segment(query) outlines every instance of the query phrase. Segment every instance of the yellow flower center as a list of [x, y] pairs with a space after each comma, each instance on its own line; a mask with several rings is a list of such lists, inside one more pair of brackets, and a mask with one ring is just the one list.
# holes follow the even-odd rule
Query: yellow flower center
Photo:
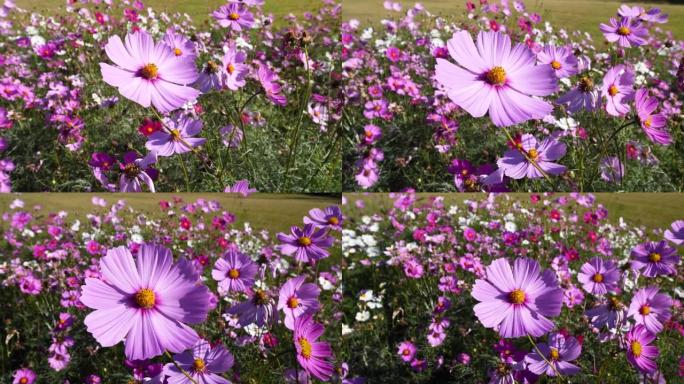
[[337, 225], [339, 224], [339, 220], [338, 218], [333, 216], [328, 219], [328, 223], [332, 225]]
[[522, 290], [518, 289], [516, 289], [510, 293], [509, 296], [511, 303], [516, 304], [522, 304], [525, 300], [525, 294]]
[[291, 309], [294, 309], [298, 307], [299, 303], [299, 302], [297, 298], [293, 296], [294, 297], [290, 297], [287, 302], [287, 306]]
[[206, 366], [205, 362], [200, 358], [195, 358], [193, 364], [193, 370], [196, 372], [202, 372], [205, 370]]
[[610, 297], [609, 301], [609, 305], [612, 310], [617, 310], [621, 308], [622, 307], [622, 303], [620, 301], [617, 297]]
[[373, 136], [373, 132], [369, 130], [367, 130], [366, 132], [365, 130], [365, 135], [367, 138], [371, 138]]
[[230, 269], [228, 273], [228, 277], [232, 279], [237, 279], [240, 275], [240, 271], [234, 268], [232, 269]]
[[550, 348], [550, 356], [552, 360], [559, 360], [560, 356], [558, 350], [555, 348]]
[[608, 92], [610, 96], [614, 96], [618, 94], [618, 89], [615, 85], [611, 85], [608, 90]]
[[649, 314], [651, 311], [651, 309], [649, 305], [642, 305], [639, 310], [639, 313], [644, 316]]
[[632, 353], [635, 357], [639, 357], [641, 354], [642, 350], [642, 346], [640, 342], [636, 341], [632, 341], [630, 345], [630, 350], [631, 348]]
[[603, 275], [599, 273], [597, 273], [593, 275], [592, 280], [597, 283], [601, 283], [604, 279]]
[[649, 255], [649, 259], [650, 261], [655, 263], [660, 261], [662, 257], [659, 253], [655, 252], [654, 252]]
[[253, 298], [253, 302], [257, 305], [265, 305], [268, 301], [268, 296], [264, 290], [258, 289], [255, 293]]
[[239, 14], [234, 12], [233, 12], [229, 14], [229, 19], [235, 21], [239, 20], [240, 18]]
[[652, 116], [649, 116], [643, 123], [647, 128], [651, 128], [652, 124]]
[[551, 67], [555, 70], [559, 70], [561, 67], [561, 63], [555, 60], [550, 63]]
[[210, 61], [207, 62], [206, 72], [209, 73], [216, 73], [219, 71], [220, 67], [215, 62], [210, 60]]
[[26, 377], [22, 377], [19, 381], [19, 383], [23, 384], [27, 384], [28, 383], [28, 379]]
[[505, 69], [499, 66], [496, 66], [486, 73], [485, 77], [487, 82], [492, 85], [503, 85], [506, 81], [506, 74]]
[[312, 346], [310, 342], [304, 337], [300, 337], [298, 340], [299, 343], [301, 348], [301, 354], [304, 358], [308, 359], [311, 357], [312, 351]]
[[226, 66], [226, 70], [229, 74], [233, 74], [235, 70], [235, 66], [233, 64], [229, 64]]
[[402, 355], [406, 356], [410, 355], [411, 351], [407, 348], [406, 348], [402, 351]]
[[583, 92], [589, 92], [593, 90], [594, 86], [593, 80], [590, 78], [586, 76], [585, 76], [580, 79], [578, 86], [579, 90]]
[[528, 155], [531, 160], [536, 160], [538, 158], [538, 154], [539, 155], [537, 150], [533, 148], [528, 151]]
[[182, 54], [182, 50], [178, 48], [175, 48], [174, 51], [175, 56], [181, 56]]
[[155, 296], [154, 292], [150, 289], [144, 288], [146, 289], [142, 289], [135, 294], [134, 299], [139, 308], [149, 309], [155, 305]]
[[619, 27], [617, 32], [618, 32], [619, 35], [626, 36], [631, 34], [631, 31], [629, 27], [623, 26], [621, 27]]
[[153, 80], [157, 78], [158, 76], [158, 67], [154, 64], [146, 64], [140, 71], [140, 76], [145, 79], [149, 80]]
[[312, 241], [309, 237], [305, 236], [298, 238], [298, 243], [302, 246], [307, 246], [311, 245]]
[[172, 129], [169, 133], [172, 137], [172, 140], [176, 141], [180, 141], [181, 140], [181, 136], [180, 131], [176, 129]]

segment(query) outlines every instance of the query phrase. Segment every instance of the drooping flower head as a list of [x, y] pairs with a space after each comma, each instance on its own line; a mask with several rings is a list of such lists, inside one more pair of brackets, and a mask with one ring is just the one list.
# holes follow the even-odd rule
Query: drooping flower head
[[671, 143], [672, 139], [667, 129], [667, 118], [661, 113], [654, 113], [658, 106], [658, 99], [654, 97], [650, 97], [648, 89], [642, 88], [636, 91], [635, 102], [635, 106], [641, 127], [648, 138], [656, 144], [667, 145]]
[[508, 150], [503, 157], [498, 160], [497, 164], [505, 175], [514, 179], [531, 178], [537, 178], [544, 177], [539, 168], [548, 174], [555, 175], [559, 175], [565, 171], [566, 167], [560, 164], [553, 162], [564, 156], [566, 152], [566, 145], [553, 135], [546, 138], [539, 144], [532, 134], [524, 134], [515, 149]]
[[528, 335], [540, 337], [554, 328], [554, 323], [548, 318], [560, 315], [562, 303], [563, 290], [559, 288], [557, 278], [551, 270], [540, 271], [540, 266], [536, 260], [525, 258], [516, 258], [512, 269], [507, 258], [500, 258], [493, 261], [486, 269], [487, 279], [477, 279], [473, 287], [472, 296], [481, 303], [475, 304], [474, 311], [479, 320], [485, 327], [497, 329], [500, 335], [505, 338], [514, 338]]
[[436, 69], [436, 81], [447, 89], [447, 95], [456, 104], [475, 117], [483, 117], [487, 112], [494, 125], [502, 127], [514, 125], [532, 119], [539, 119], [549, 114], [553, 109], [552, 105], [532, 96], [547, 96], [557, 91], [557, 80], [553, 69], [546, 65], [535, 65], [535, 56], [524, 44], [516, 44], [512, 49], [510, 37], [502, 32], [483, 31], [479, 32], [476, 46], [467, 30], [454, 33], [447, 45], [450, 55], [458, 64], [458, 66], [438, 57]]
[[601, 89], [602, 96], [606, 97], [606, 101], [605, 107], [608, 114], [614, 116], [624, 116], [629, 112], [630, 108], [628, 102], [634, 99], [634, 92], [633, 88], [634, 80], [634, 72], [623, 65], [618, 65], [608, 70], [603, 79], [603, 83]]
[[195, 383], [218, 384], [230, 384], [229, 380], [221, 376], [220, 374], [229, 370], [234, 365], [234, 357], [223, 345], [219, 344], [212, 348], [208, 341], [200, 338], [195, 345], [190, 349], [182, 353], [174, 355], [173, 358], [182, 371], [173, 363], [169, 363], [164, 366], [163, 371], [168, 383], [179, 384], [194, 384], [185, 374], [190, 374]]
[[265, 92], [267, 97], [274, 105], [281, 106], [287, 105], [287, 99], [282, 93], [282, 87], [278, 81], [279, 79], [276, 73], [270, 69], [266, 64], [260, 63], [259, 64], [257, 72], [257, 77]]
[[201, 92], [187, 85], [194, 83], [198, 76], [193, 60], [177, 60], [172, 48], [163, 42], [155, 43], [147, 32], [143, 31], [126, 34], [125, 45], [118, 36], [112, 36], [104, 48], [108, 56], [117, 66], [113, 66], [105, 63], [100, 63], [102, 73], [104, 81], [117, 88], [123, 96], [147, 108], [151, 105], [161, 112], [166, 113], [172, 111], [197, 98]]
[[158, 174], [157, 170], [151, 166], [157, 161], [157, 155], [154, 151], [149, 153], [144, 157], [140, 158], [136, 152], [128, 152], [123, 156], [123, 161], [119, 164], [121, 173], [119, 180], [119, 188], [120, 192], [142, 192], [142, 185], [146, 185], [151, 192], [155, 192], [154, 181]]
[[659, 354], [659, 348], [650, 344], [656, 339], [655, 335], [648, 331], [643, 325], [640, 324], [633, 327], [626, 335], [627, 359], [631, 364], [642, 372], [648, 373], [653, 372], [657, 369], [657, 366], [655, 360]]
[[664, 238], [676, 245], [680, 246], [684, 244], [684, 220], [677, 220], [671, 224], [670, 229], [667, 229], [664, 234]]
[[253, 262], [249, 256], [234, 249], [230, 249], [220, 258], [216, 262], [212, 271], [212, 277], [219, 282], [219, 287], [226, 292], [246, 292], [251, 288], [254, 283], [255, 277], [259, 267]]
[[541, 51], [537, 53], [537, 59], [538, 63], [550, 66], [558, 78], [565, 78], [577, 74], [578, 70], [578, 62], [573, 53], [571, 47], [557, 47], [553, 45], [545, 45]]
[[633, 46], [639, 46], [646, 43], [646, 38], [648, 35], [648, 30], [642, 26], [640, 20], [627, 17], [620, 17], [618, 21], [616, 18], [610, 18], [609, 25], [604, 23], [600, 24], [600, 29], [606, 39], [607, 40], [612, 43], [617, 42], [620, 47], [629, 48]]
[[567, 376], [574, 375], [580, 372], [580, 367], [569, 362], [577, 359], [581, 353], [581, 345], [575, 337], [567, 336], [567, 337], [560, 333], [551, 333], [548, 337], [548, 344], [544, 343], [537, 343], [537, 347], [539, 351], [533, 349], [525, 358], [528, 364], [527, 369], [538, 375], [546, 374], [550, 376], [556, 376], [556, 372]]
[[145, 244], [140, 247], [135, 261], [129, 250], [123, 246], [111, 249], [107, 253], [100, 261], [100, 267], [103, 279], [86, 278], [86, 283], [82, 288], [81, 303], [96, 310], [90, 314], [83, 320], [88, 330], [103, 347], [110, 347], [125, 339], [125, 353], [128, 359], [138, 360], [150, 358], [160, 355], [166, 350], [173, 352], [181, 352], [195, 344], [198, 339], [197, 333], [185, 323], [194, 324], [203, 322], [207, 317], [210, 295], [207, 288], [199, 282], [199, 276], [190, 262], [184, 260], [174, 263], [170, 250], [161, 246]]
[[612, 330], [622, 325], [625, 319], [627, 308], [617, 296], [609, 296], [605, 298], [597, 305], [593, 308], [587, 310], [586, 315], [590, 320], [595, 328], [599, 328], [606, 326]]
[[278, 233], [277, 238], [282, 244], [277, 247], [283, 254], [293, 256], [299, 262], [314, 262], [329, 256], [329, 251], [326, 249], [331, 247], [335, 239], [327, 234], [327, 229], [319, 228], [313, 224], [305, 224], [303, 228], [295, 226], [291, 226], [291, 235], [283, 233]]
[[303, 218], [303, 222], [306, 224], [313, 224], [320, 228], [327, 228], [339, 231], [342, 227], [344, 220], [340, 206], [333, 205], [324, 209], [314, 208], [309, 211], [309, 215]]
[[617, 283], [620, 278], [620, 273], [616, 265], [610, 260], [605, 261], [597, 256], [582, 265], [577, 276], [579, 282], [583, 284], [583, 289], [588, 292], [595, 295], [603, 295], [609, 292], [614, 292], [617, 288]]
[[297, 354], [297, 359], [300, 365], [310, 374], [323, 381], [327, 381], [332, 376], [333, 370], [333, 365], [330, 360], [333, 356], [332, 348], [329, 343], [317, 341], [323, 333], [325, 328], [322, 325], [315, 322], [311, 314], [306, 314], [295, 319], [294, 328], [294, 342]]
[[671, 316], [672, 299], [667, 294], [659, 293], [658, 287], [654, 286], [639, 289], [634, 295], [628, 311], [628, 316], [633, 318], [637, 324], [643, 324], [646, 329], [653, 334], [657, 334], [663, 330], [663, 325]]
[[207, 139], [194, 137], [200, 133], [203, 125], [202, 120], [190, 118], [192, 117], [184, 115], [171, 118], [164, 118], [163, 121], [165, 128], [156, 132], [151, 135], [146, 143], [146, 148], [151, 151], [156, 152], [158, 156], [168, 157], [176, 154], [180, 154], [192, 151], [195, 148], [205, 143]]
[[676, 274], [676, 267], [679, 261], [679, 256], [674, 248], [670, 247], [665, 240], [658, 242], [647, 242], [639, 244], [633, 249], [631, 253], [632, 259], [631, 264], [634, 269], [642, 271], [643, 275], [649, 277], [655, 277], [659, 275], [665, 275]]
[[250, 293], [250, 297], [246, 300], [233, 306], [227, 310], [228, 314], [238, 317], [238, 324], [243, 327], [253, 324], [261, 328], [268, 323], [277, 321], [278, 317], [278, 313], [271, 295], [267, 290], [261, 289], [257, 289]]
[[579, 78], [577, 85], [557, 99], [556, 103], [567, 105], [568, 111], [574, 113], [584, 110], [591, 112], [599, 108], [601, 104], [601, 100], [599, 96], [599, 91], [595, 85], [593, 79], [587, 75], [584, 75]]

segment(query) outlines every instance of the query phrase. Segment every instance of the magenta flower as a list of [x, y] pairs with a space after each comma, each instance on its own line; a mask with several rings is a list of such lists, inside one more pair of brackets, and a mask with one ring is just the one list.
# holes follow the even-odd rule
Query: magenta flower
[[509, 36], [500, 32], [480, 31], [477, 38], [477, 48], [467, 30], [454, 33], [447, 44], [450, 55], [460, 66], [455, 65], [444, 59], [437, 58], [436, 81], [448, 89], [447, 95], [456, 104], [475, 117], [481, 117], [488, 113], [495, 126], [511, 126], [532, 119], [539, 119], [549, 114], [553, 109], [552, 105], [533, 96], [547, 96], [557, 91], [557, 79], [551, 66], [535, 66], [535, 58], [531, 51], [523, 44], [516, 44], [511, 50], [511, 41]]
[[120, 192], [142, 192], [142, 185], [146, 185], [151, 192], [155, 192], [154, 181], [157, 175], [157, 170], [152, 167], [152, 164], [156, 163], [157, 157], [156, 152], [152, 152], [140, 159], [136, 152], [128, 152], [123, 156], [123, 161], [120, 165], [121, 174], [119, 181], [119, 188]]
[[303, 218], [303, 222], [306, 224], [313, 224], [320, 228], [327, 228], [338, 231], [342, 230], [343, 216], [339, 206], [333, 205], [324, 209], [314, 208], [309, 211], [309, 215]]
[[223, 80], [223, 84], [229, 89], [235, 91], [247, 84], [245, 79], [250, 70], [248, 65], [245, 64], [246, 59], [246, 55], [244, 52], [237, 50], [234, 44], [231, 44], [223, 57], [223, 71], [224, 75]]
[[291, 236], [281, 232], [277, 234], [277, 238], [282, 244], [278, 246], [279, 251], [286, 255], [293, 256], [299, 262], [314, 262], [329, 256], [329, 252], [325, 249], [331, 247], [334, 241], [334, 237], [328, 236], [326, 229], [318, 229], [314, 224], [305, 224], [303, 228], [295, 226], [291, 226]]
[[148, 150], [156, 152], [158, 156], [167, 157], [176, 154], [180, 154], [192, 151], [196, 147], [200, 146], [206, 142], [206, 138], [201, 138], [193, 137], [200, 133], [203, 125], [202, 120], [195, 120], [188, 116], [176, 116], [173, 118], [164, 118], [163, 123], [166, 128], [153, 133], [149, 138], [145, 145]]
[[677, 220], [671, 224], [671, 228], [665, 231], [664, 238], [668, 240], [676, 245], [680, 246], [684, 244], [684, 220]]
[[179, 370], [175, 364], [171, 363], [166, 364], [163, 369], [164, 374], [168, 383], [179, 384], [192, 384], [193, 382], [186, 375], [186, 373], [190, 375], [195, 383], [218, 384], [231, 384], [229, 380], [218, 374], [228, 371], [234, 364], [234, 357], [221, 343], [212, 349], [208, 341], [200, 338], [195, 345], [190, 349], [182, 353], [173, 355], [175, 361], [183, 371]]
[[617, 42], [620, 47], [628, 48], [634, 46], [639, 46], [646, 43], [645, 39], [648, 35], [648, 30], [642, 26], [639, 20], [626, 17], [620, 17], [620, 19], [610, 18], [610, 25], [604, 24], [605, 23], [600, 24], [600, 29], [606, 39], [607, 40], [612, 43]]
[[416, 354], [417, 350], [415, 346], [412, 342], [408, 341], [404, 341], [399, 344], [398, 348], [397, 353], [401, 358], [404, 362], [408, 362], [412, 361]]
[[161, 355], [164, 351], [181, 352], [195, 344], [198, 339], [198, 334], [184, 323], [196, 324], [203, 322], [207, 317], [210, 295], [206, 287], [200, 283], [198, 274], [189, 262], [182, 260], [174, 264], [171, 252], [165, 247], [154, 245], [142, 245], [135, 260], [128, 249], [122, 246], [109, 250], [106, 256], [99, 261], [103, 279], [86, 278], [86, 283], [82, 288], [81, 302], [94, 310], [84, 320], [87, 329], [102, 346], [110, 347], [125, 339], [125, 353], [128, 359], [146, 359]]
[[14, 372], [12, 384], [33, 384], [38, 376], [31, 369], [27, 368], [21, 368]]
[[663, 325], [671, 316], [672, 299], [667, 294], [659, 293], [658, 287], [654, 286], [639, 289], [635, 294], [629, 307], [627, 315], [635, 320], [635, 324], [642, 324], [650, 333], [657, 334], [663, 330]]
[[251, 194], [258, 191], [254, 188], [249, 188], [249, 181], [245, 179], [234, 182], [236, 183], [232, 186], [227, 186], [224, 190], [225, 193], [233, 193], [241, 195], [243, 197], [247, 197]]
[[659, 349], [655, 346], [649, 345], [656, 339], [655, 335], [650, 332], [642, 325], [636, 325], [626, 334], [627, 354], [627, 358], [630, 363], [642, 372], [648, 373], [653, 372], [658, 368], [655, 361], [659, 354]]
[[372, 124], [368, 124], [364, 126], [364, 131], [362, 144], [367, 145], [372, 145], [381, 138], [382, 132], [381, 128]]
[[641, 127], [648, 138], [653, 142], [658, 144], [667, 145], [671, 143], [672, 139], [666, 128], [667, 124], [667, 118], [661, 113], [654, 114], [654, 112], [658, 107], [658, 99], [654, 97], [650, 97], [647, 88], [642, 88], [637, 90], [635, 98], [635, 106]]
[[524, 258], [517, 258], [512, 270], [507, 258], [497, 258], [486, 269], [487, 278], [476, 280], [471, 295], [480, 302], [474, 306], [474, 311], [479, 320], [485, 327], [497, 329], [500, 335], [505, 338], [513, 338], [528, 335], [539, 337], [553, 329], [555, 324], [547, 317], [554, 317], [560, 314], [562, 304], [563, 290], [558, 287], [558, 281], [552, 270], [546, 270], [541, 274], [538, 262], [532, 259]]
[[259, 267], [253, 262], [249, 256], [238, 251], [231, 249], [226, 252], [222, 258], [217, 259], [212, 272], [212, 277], [218, 282], [218, 286], [225, 292], [246, 292], [251, 288], [254, 283], [255, 277]]
[[609, 156], [601, 160], [599, 167], [601, 174], [601, 179], [607, 182], [612, 183], [619, 183], [621, 182], [625, 172], [624, 165], [621, 161], [617, 156]]
[[[515, 149], [508, 150], [497, 162], [498, 167], [503, 170], [504, 175], [515, 179], [544, 177], [538, 168], [551, 175], [559, 175], [565, 171], [566, 167], [553, 161], [557, 160], [564, 156], [566, 152], [566, 145], [558, 140], [554, 135], [547, 137], [539, 145], [532, 134], [523, 134], [520, 142]], [[532, 162], [536, 163], [536, 168]]]
[[593, 111], [600, 107], [601, 103], [599, 92], [596, 88], [592, 79], [587, 76], [581, 76], [576, 86], [558, 98], [556, 102], [559, 104], [566, 104], [569, 112], [574, 113], [584, 110], [589, 111]]
[[609, 260], [605, 261], [597, 256], [582, 265], [577, 277], [579, 282], [583, 284], [583, 289], [588, 292], [595, 295], [603, 295], [609, 292], [615, 292], [617, 288], [617, 283], [620, 278], [620, 272], [615, 264]]
[[329, 361], [333, 356], [332, 350], [329, 343], [317, 341], [324, 331], [324, 327], [314, 321], [311, 314], [306, 314], [295, 319], [294, 328], [294, 342], [297, 354], [297, 359], [300, 365], [310, 374], [323, 381], [327, 381], [332, 376], [333, 370], [333, 364]]
[[538, 375], [546, 374], [549, 376], [556, 376], [556, 371], [562, 375], [574, 375], [580, 372], [580, 367], [569, 362], [577, 359], [581, 353], [581, 345], [575, 337], [569, 336], [565, 336], [559, 333], [551, 333], [548, 337], [548, 344], [544, 343], [537, 343], [537, 347], [542, 354], [541, 356], [534, 348], [525, 358], [527, 364], [527, 369]]
[[256, 291], [252, 292], [249, 299], [233, 306], [226, 312], [229, 314], [238, 317], [238, 324], [243, 327], [253, 324], [261, 327], [272, 321], [277, 321], [278, 314], [273, 301], [268, 292], [258, 288]]
[[632, 268], [636, 270], [641, 270], [644, 276], [651, 277], [655, 277], [659, 275], [668, 275], [677, 273], [676, 267], [679, 261], [679, 256], [674, 248], [668, 246], [666, 240], [658, 242], [647, 242], [637, 245], [631, 252], [632, 259], [631, 264]]
[[553, 45], [546, 45], [541, 51], [537, 53], [537, 63], [542, 64], [549, 65], [554, 71], [557, 78], [564, 78], [569, 77], [578, 73], [578, 62], [573, 53], [571, 47], [557, 47]]
[[222, 6], [211, 14], [217, 20], [218, 24], [222, 27], [230, 28], [234, 31], [240, 32], [244, 29], [250, 29], [254, 23], [254, 17], [243, 4], [237, 2], [233, 2]]
[[189, 101], [195, 100], [201, 92], [188, 86], [196, 81], [198, 74], [193, 61], [176, 59], [173, 49], [163, 42], [155, 44], [151, 37], [145, 31], [139, 31], [135, 33], [128, 33], [125, 38], [125, 45], [118, 36], [112, 36], [104, 48], [108, 56], [118, 67], [104, 63], [100, 63], [102, 74], [105, 82], [117, 88], [122, 95], [146, 108], [152, 105], [162, 113], [167, 113], [180, 107]]
[[284, 323], [288, 329], [294, 329], [294, 319], [306, 314], [316, 313], [320, 307], [318, 300], [320, 294], [320, 290], [315, 284], [309, 283], [305, 283], [306, 276], [299, 276], [290, 279], [284, 283], [280, 290], [277, 308], [284, 311], [285, 315]]
[[607, 101], [605, 107], [608, 114], [614, 116], [624, 116], [630, 111], [630, 107], [627, 103], [633, 100], [634, 96], [633, 83], [634, 85], [634, 72], [623, 65], [617, 65], [609, 70], [604, 76], [601, 91], [602, 96], [606, 97]]
[[282, 86], [278, 82], [278, 77], [275, 72], [269, 69], [267, 65], [260, 63], [257, 72], [257, 76], [265, 92], [268, 99], [274, 104], [278, 106], [283, 106], [287, 105], [287, 100], [285, 96], [281, 94], [282, 90]]

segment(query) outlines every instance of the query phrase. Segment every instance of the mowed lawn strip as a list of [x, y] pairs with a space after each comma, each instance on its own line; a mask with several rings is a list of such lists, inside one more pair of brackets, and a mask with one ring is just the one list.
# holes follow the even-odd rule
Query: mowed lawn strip
[[[594, 193], [598, 203], [602, 204], [607, 208], [609, 221], [614, 224], [618, 223], [621, 216], [626, 221], [634, 226], [643, 225], [650, 229], [660, 228], [664, 230], [670, 226], [674, 220], [684, 220], [684, 194], [680, 193]], [[358, 212], [364, 215], [378, 212], [379, 209], [391, 207], [392, 201], [387, 194], [379, 193], [372, 194], [350, 193], [344, 195], [347, 200], [347, 205], [343, 210], [345, 214], [351, 216]], [[462, 205], [464, 200], [481, 200], [486, 198], [485, 194], [469, 193], [455, 193], [451, 194], [429, 193], [418, 193], [419, 198], [425, 199], [431, 196], [445, 196], [446, 205]], [[531, 194], [523, 193], [508, 193], [509, 196], [522, 202], [527, 206], [531, 205], [529, 198]], [[354, 208], [350, 208], [358, 198], [366, 202], [366, 209], [358, 211]], [[552, 199], [564, 195], [559, 194], [542, 198]]]
[[[562, 28], [571, 31], [578, 30], [589, 32], [597, 45], [605, 42], [599, 28], [599, 23], [607, 23], [610, 17], [615, 15], [620, 5], [625, 3], [631, 6], [640, 5], [644, 7], [657, 7], [669, 14], [669, 21], [661, 27], [673, 32], [675, 38], [684, 40], [684, 4], [671, 4], [663, 2], [627, 2], [604, 0], [553, 0], [533, 1], [525, 1], [528, 12], [538, 12], [542, 17], [542, 22], [549, 21], [556, 30]], [[381, 0], [343, 0], [343, 20], [355, 18], [361, 21], [375, 23], [383, 18], [397, 13], [385, 10]], [[419, 2], [424, 5], [427, 10], [434, 14], [465, 17], [465, 0], [424, 0]], [[408, 7], [412, 7], [415, 1], [399, 0], [394, 0], [404, 4], [404, 10]], [[478, 5], [478, 1], [473, 1]]]
[[[159, 204], [160, 200], [172, 201], [174, 197], [180, 197], [187, 203], [194, 202], [199, 198], [219, 201], [225, 210], [233, 213], [236, 217], [238, 227], [248, 221], [254, 230], [266, 229], [272, 232], [277, 231], [288, 231], [291, 225], [303, 225], [302, 218], [313, 208], [325, 208], [331, 205], [340, 205], [340, 199], [332, 196], [273, 194], [254, 194], [246, 198], [220, 193], [159, 193], [155, 194], [95, 193], [27, 193], [25, 194], [14, 194], [0, 195], [0, 212], [10, 212], [9, 204], [15, 199], [19, 199], [25, 202], [24, 210], [33, 211], [34, 205], [40, 205], [42, 214], [53, 213], [64, 211], [68, 213], [70, 218], [84, 220], [86, 214], [97, 212], [102, 213], [119, 200], [124, 200], [139, 213], [143, 213], [150, 217], [162, 214]], [[103, 197], [108, 203], [108, 207], [104, 208], [93, 205], [91, 201], [93, 196]], [[181, 213], [180, 208], [173, 208], [177, 215]]]

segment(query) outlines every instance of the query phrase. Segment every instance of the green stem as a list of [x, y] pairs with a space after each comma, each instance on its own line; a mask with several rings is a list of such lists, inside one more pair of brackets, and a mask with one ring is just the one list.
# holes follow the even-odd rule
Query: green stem
[[165, 350], [165, 354], [172, 362], [176, 367], [178, 369], [194, 384], [198, 384], [190, 375], [189, 373], [179, 366], [179, 365], [167, 350]]
[[190, 182], [188, 170], [184, 160], [182, 156], [179, 155], [178, 157], [184, 174], [186, 186], [186, 192], [191, 192], [190, 186]]
[[534, 341], [529, 334], [527, 336], [530, 342], [535, 350], [542, 358], [552, 369], [558, 378], [562, 379], [563, 377], [553, 364], [549, 361], [539, 349]]

